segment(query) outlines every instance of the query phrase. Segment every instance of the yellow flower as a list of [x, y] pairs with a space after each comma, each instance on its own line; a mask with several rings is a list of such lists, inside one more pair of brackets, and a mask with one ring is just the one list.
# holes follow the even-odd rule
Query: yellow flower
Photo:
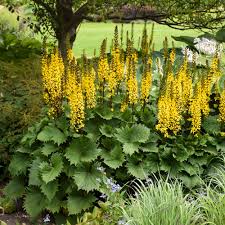
[[201, 82], [200, 80], [197, 84], [194, 96], [193, 97], [190, 104], [189, 112], [191, 116], [191, 118], [190, 120], [192, 125], [191, 129], [191, 133], [194, 134], [200, 131], [201, 127], [201, 116], [202, 118], [201, 109], [202, 109], [201, 104], [201, 93], [202, 89], [201, 86]]
[[141, 88], [141, 96], [140, 101], [141, 99], [141, 104], [144, 105], [147, 103], [148, 103], [151, 89], [152, 83], [152, 73], [151, 69], [152, 65], [152, 61], [153, 60], [149, 59], [147, 64], [145, 66], [144, 73], [142, 77]]
[[64, 66], [63, 61], [60, 55], [59, 54], [58, 50], [56, 50], [55, 53], [51, 54], [49, 60], [47, 56], [48, 55], [44, 55], [42, 59], [42, 76], [44, 91], [44, 98], [45, 102], [49, 105], [49, 115], [54, 117], [58, 115], [61, 111], [61, 107], [63, 95], [63, 85], [62, 85], [64, 74]]
[[85, 107], [85, 103], [84, 98], [82, 93], [82, 89], [81, 84], [77, 81], [75, 71], [73, 70], [69, 70], [68, 73], [66, 85], [66, 91], [67, 95], [68, 103], [70, 107], [70, 123], [72, 127], [76, 129], [76, 131], [84, 127], [85, 112], [84, 111]]
[[220, 98], [219, 111], [220, 115], [219, 113], [219, 118], [221, 122], [225, 122], [225, 90], [223, 90], [223, 93], [222, 91]]
[[177, 134], [181, 129], [180, 120], [181, 122], [181, 116], [177, 108], [177, 105], [175, 100], [168, 96], [162, 96], [159, 98], [158, 105], [158, 124], [156, 125], [156, 129], [163, 133], [165, 137], [168, 137], [170, 131], [174, 133], [175, 134]]
[[136, 76], [136, 68], [134, 60], [132, 61], [131, 61], [128, 67], [128, 71], [127, 84], [127, 89], [128, 103], [133, 106], [134, 105], [138, 102], [138, 84]]
[[84, 94], [84, 98], [86, 103], [87, 108], [94, 108], [96, 105], [96, 94], [95, 77], [96, 77], [94, 68], [92, 66], [87, 72], [83, 74], [82, 79], [82, 89]]
[[173, 66], [175, 59], [176, 55], [176, 51], [174, 47], [170, 53], [170, 61], [172, 64]]
[[101, 53], [99, 58], [98, 67], [98, 78], [100, 87], [102, 87], [106, 81], [108, 81], [109, 68], [108, 59], [106, 53], [106, 40], [104, 40], [101, 47]]
[[173, 82], [173, 89], [172, 87], [173, 96], [176, 100], [178, 107], [179, 111], [182, 113], [186, 111], [189, 103], [190, 98], [192, 95], [192, 79], [190, 75], [188, 74], [187, 65], [187, 60], [185, 59], [176, 77]]

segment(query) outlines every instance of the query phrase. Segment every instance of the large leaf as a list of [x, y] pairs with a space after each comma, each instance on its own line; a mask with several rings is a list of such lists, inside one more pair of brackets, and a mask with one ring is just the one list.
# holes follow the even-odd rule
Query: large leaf
[[146, 164], [142, 162], [129, 161], [127, 164], [127, 168], [129, 173], [135, 177], [139, 179], [145, 179], [148, 175], [148, 169], [146, 168]]
[[111, 120], [113, 117], [113, 113], [110, 108], [110, 107], [105, 106], [101, 106], [101, 107], [96, 108], [96, 113], [102, 118], [106, 120]]
[[50, 163], [44, 162], [40, 164], [41, 174], [41, 176], [43, 180], [46, 184], [52, 181], [57, 177], [59, 176], [62, 171], [63, 167], [63, 163], [61, 155], [57, 153], [55, 153], [51, 158]]
[[39, 186], [43, 183], [42, 182], [40, 175], [40, 169], [39, 167], [41, 163], [42, 162], [40, 158], [35, 159], [32, 163], [30, 168], [29, 179], [29, 185]]
[[184, 185], [191, 189], [191, 188], [201, 185], [203, 183], [200, 177], [196, 175], [193, 176], [181, 175], [178, 177], [183, 181]]
[[76, 165], [83, 162], [90, 162], [96, 159], [99, 153], [99, 150], [98, 150], [96, 145], [95, 142], [94, 142], [87, 137], [81, 137], [73, 140], [69, 147], [66, 150], [65, 156], [70, 162], [72, 164]]
[[12, 178], [14, 179], [10, 181], [4, 189], [4, 194], [9, 197], [13, 199], [15, 199], [22, 196], [25, 190], [24, 184], [24, 180], [20, 177], [14, 177], [16, 178]]
[[50, 210], [52, 213], [59, 213], [60, 209], [62, 205], [62, 201], [59, 201], [61, 200], [56, 197], [58, 196], [56, 196], [52, 199], [50, 200], [52, 201], [47, 202], [46, 207], [46, 209]]
[[42, 151], [43, 155], [48, 156], [54, 152], [55, 152], [59, 149], [52, 143], [45, 143], [41, 150], [41, 153]]
[[85, 165], [77, 168], [73, 177], [74, 180], [78, 187], [78, 189], [80, 189], [84, 190], [88, 192], [92, 190], [98, 190], [100, 185], [98, 179], [102, 177], [102, 175], [100, 171], [98, 170], [97, 169], [95, 165]]
[[35, 218], [40, 215], [41, 212], [45, 209], [46, 201], [45, 197], [40, 191], [31, 189], [25, 196], [24, 207], [27, 213], [33, 218]]
[[59, 129], [54, 126], [45, 126], [42, 131], [38, 134], [37, 139], [44, 142], [52, 141], [57, 144], [59, 145], [65, 142], [66, 141], [66, 137], [64, 133], [59, 130]]
[[220, 131], [220, 123], [218, 121], [218, 116], [209, 116], [205, 118], [204, 119], [202, 125], [202, 126], [207, 133], [210, 134], [218, 134]]
[[44, 184], [41, 186], [41, 190], [42, 192], [48, 199], [50, 201], [54, 198], [56, 193], [58, 190], [58, 183], [55, 179], [55, 181], [49, 182], [48, 184]]
[[99, 126], [100, 127], [102, 123], [101, 119], [95, 118], [93, 119], [91, 119], [85, 123], [84, 131], [87, 133], [88, 138], [92, 139], [93, 141], [97, 141], [101, 136], [101, 134], [99, 130]]
[[122, 165], [125, 160], [125, 159], [122, 149], [120, 145], [116, 145], [111, 151], [104, 151], [102, 152], [102, 156], [104, 160], [104, 163], [110, 167], [114, 169], [116, 169]]
[[93, 202], [96, 200], [94, 196], [90, 194], [82, 195], [78, 193], [74, 193], [76, 194], [71, 194], [68, 198], [67, 202], [67, 206], [69, 213], [69, 215], [74, 215], [78, 214], [82, 212], [82, 210], [85, 210], [91, 207]]
[[199, 168], [196, 164], [194, 165], [187, 163], [182, 163], [183, 170], [189, 174], [191, 176], [199, 174]]
[[225, 141], [220, 142], [222, 143], [218, 143], [216, 147], [217, 147], [217, 150], [221, 150], [224, 154], [225, 152]]
[[109, 125], [108, 125], [105, 124], [101, 126], [100, 129], [101, 134], [107, 137], [113, 137], [114, 131], [113, 127]]
[[225, 42], [225, 28], [223, 28], [219, 30], [216, 34], [216, 35], [215, 39], [220, 42]]
[[159, 150], [158, 145], [157, 147], [157, 143], [153, 142], [150, 142], [146, 143], [141, 146], [140, 145], [140, 149], [144, 151], [145, 152], [153, 152], [157, 153]]
[[16, 153], [12, 158], [9, 166], [9, 170], [12, 175], [15, 176], [22, 174], [25, 174], [30, 164], [30, 160], [27, 154]]
[[158, 154], [156, 153], [149, 153], [146, 158], [145, 160], [146, 168], [147, 168], [149, 173], [154, 173], [158, 171], [159, 171], [159, 163], [160, 163]]
[[136, 124], [131, 127], [127, 126], [122, 128], [117, 129], [117, 132], [115, 136], [116, 136], [117, 140], [121, 142], [122, 143], [144, 143], [148, 140], [150, 133], [150, 132], [149, 128], [145, 127], [145, 126], [140, 124]]
[[176, 41], [182, 42], [188, 45], [188, 47], [192, 48], [190, 49], [195, 49], [196, 50], [195, 46], [194, 45], [194, 41], [195, 37], [185, 36], [181, 36], [175, 37], [177, 36], [172, 36], [172, 38]]
[[194, 155], [194, 151], [195, 152], [193, 147], [192, 146], [187, 149], [185, 146], [181, 145], [178, 145], [172, 149], [173, 153], [174, 153], [173, 156], [177, 161], [182, 162], [186, 161], [193, 153]]
[[130, 155], [134, 154], [134, 153], [139, 151], [139, 144], [137, 143], [124, 143], [123, 146], [123, 152], [126, 154]]

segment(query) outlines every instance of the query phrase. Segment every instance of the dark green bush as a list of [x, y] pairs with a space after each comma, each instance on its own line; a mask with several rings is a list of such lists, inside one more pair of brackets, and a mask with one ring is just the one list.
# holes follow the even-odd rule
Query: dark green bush
[[0, 97], [0, 115], [1, 113], [0, 122], [0, 173], [3, 174], [0, 179], [6, 178], [7, 168], [12, 154], [18, 146], [22, 137], [26, 131], [29, 126], [38, 118], [40, 114], [40, 110], [42, 103], [42, 91], [41, 85], [39, 81], [40, 77], [40, 68], [39, 57], [30, 59], [29, 58], [15, 62], [7, 63], [9, 62], [0, 61], [0, 80], [1, 84]]

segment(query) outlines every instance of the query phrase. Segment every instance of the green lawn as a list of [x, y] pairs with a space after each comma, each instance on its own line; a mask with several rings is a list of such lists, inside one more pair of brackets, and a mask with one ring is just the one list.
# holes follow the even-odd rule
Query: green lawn
[[[121, 24], [117, 24], [109, 22], [105, 23], [82, 23], [78, 32], [77, 38], [74, 47], [74, 52], [77, 58], [82, 54], [84, 49], [87, 55], [90, 56], [94, 54], [94, 49], [99, 50], [101, 43], [104, 38], [108, 38], [108, 48], [111, 44], [111, 41], [113, 37], [114, 31], [115, 26], [118, 25], [120, 31], [121, 27]], [[168, 37], [171, 47], [172, 40], [171, 35], [178, 36], [182, 35], [195, 36], [199, 35], [201, 33], [198, 31], [190, 30], [184, 31], [176, 30], [164, 25], [155, 24], [154, 35], [155, 50], [159, 50], [162, 48], [162, 44], [166, 35]], [[16, 20], [16, 15], [9, 13], [7, 9], [5, 8], [0, 11], [0, 22], [7, 23], [14, 28], [18, 28], [18, 23]], [[140, 23], [135, 23], [134, 28], [134, 35], [135, 45], [137, 48], [139, 38], [142, 34], [143, 26], [144, 28], [144, 23], [138, 22]], [[124, 42], [126, 39], [126, 35], [127, 29], [130, 34], [131, 28], [131, 24], [124, 24]], [[184, 46], [184, 44], [179, 42], [175, 42], [176, 47]], [[150, 34], [152, 25], [148, 23], [147, 27]], [[40, 38], [39, 34], [37, 37]]]
[[[121, 27], [121, 24], [117, 24], [108, 22], [109, 23], [83, 23], [80, 28], [78, 34], [74, 47], [74, 53], [78, 58], [85, 48], [86, 55], [92, 56], [95, 49], [99, 50], [101, 43], [104, 38], [108, 38], [108, 48], [111, 44], [111, 39], [112, 41], [115, 26], [118, 25], [120, 31]], [[167, 36], [171, 47], [172, 43], [172, 39], [171, 36], [178, 36], [183, 35], [194, 36], [198, 36], [201, 32], [193, 30], [182, 31], [170, 28], [164, 25], [155, 24], [154, 35], [155, 50], [160, 50], [164, 44], [162, 44], [165, 36]], [[134, 36], [135, 44], [137, 47], [139, 38], [142, 34], [143, 26], [144, 28], [144, 23], [136, 23], [134, 26]], [[131, 24], [124, 24], [124, 40], [126, 40], [126, 31], [131, 31]], [[184, 46], [184, 44], [180, 42], [175, 42], [176, 47]], [[150, 34], [152, 25], [148, 23], [147, 27]]]

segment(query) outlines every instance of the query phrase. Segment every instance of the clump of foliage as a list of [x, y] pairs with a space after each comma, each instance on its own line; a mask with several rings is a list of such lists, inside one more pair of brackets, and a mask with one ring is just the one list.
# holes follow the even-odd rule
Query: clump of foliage
[[[106, 56], [106, 39], [102, 43], [99, 60], [89, 60], [84, 56], [80, 63], [73, 57], [71, 49], [68, 53], [67, 60], [63, 60], [57, 49], [50, 55], [44, 54], [42, 61], [42, 68], [44, 99], [47, 106], [48, 115], [30, 129], [22, 140], [22, 145], [15, 153], [11, 161], [9, 169], [13, 178], [6, 188], [5, 194], [14, 198], [24, 197], [24, 208], [33, 217], [37, 217], [44, 209], [54, 213], [62, 212], [67, 215], [78, 215], [93, 206], [102, 192], [101, 180], [112, 177], [121, 185], [135, 178], [144, 179], [159, 171], [164, 174], [169, 174], [182, 180], [187, 187], [191, 188], [201, 183], [199, 176], [206, 174], [209, 166], [224, 149], [223, 145], [224, 119], [224, 91], [217, 87], [218, 81], [221, 77], [218, 55], [214, 57], [211, 67], [203, 70], [199, 76], [194, 64], [190, 65], [185, 54], [180, 66], [175, 65], [176, 49], [169, 52], [165, 43], [162, 73], [154, 76], [152, 70], [153, 66], [152, 43], [145, 29], [143, 33], [141, 55], [139, 59], [131, 39], [127, 38], [127, 48], [125, 53], [119, 42], [118, 30], [116, 26], [111, 57]], [[99, 167], [105, 167], [104, 175], [99, 171]], [[141, 73], [137, 75], [138, 68]]]
[[128, 205], [123, 211], [124, 219], [131, 225], [147, 225], [151, 224], [158, 225], [163, 224], [167, 225], [174, 224], [179, 224], [190, 225], [199, 224], [201, 216], [197, 202], [189, 202], [190, 195], [184, 195], [182, 185], [177, 181], [171, 183], [167, 181], [160, 180], [155, 183], [151, 183], [146, 186], [145, 184], [141, 182], [136, 184], [136, 197], [131, 197], [128, 201]]
[[9, 164], [11, 156], [18, 146], [20, 142], [28, 127], [32, 125], [39, 117], [41, 113], [42, 101], [42, 88], [40, 84], [40, 61], [39, 56], [35, 58], [27, 58], [24, 60], [18, 60], [15, 62], [10, 62], [0, 61], [0, 78], [1, 82], [0, 101], [0, 111], [1, 115], [0, 122], [0, 166], [1, 180], [6, 178], [8, 164]]
[[20, 37], [16, 32], [12, 33], [12, 30], [4, 30], [0, 32], [0, 49], [1, 53], [0, 60], [8, 61], [11, 60], [19, 59], [23, 59], [37, 55], [41, 55], [41, 48], [42, 44], [37, 40], [35, 38], [27, 37]]

